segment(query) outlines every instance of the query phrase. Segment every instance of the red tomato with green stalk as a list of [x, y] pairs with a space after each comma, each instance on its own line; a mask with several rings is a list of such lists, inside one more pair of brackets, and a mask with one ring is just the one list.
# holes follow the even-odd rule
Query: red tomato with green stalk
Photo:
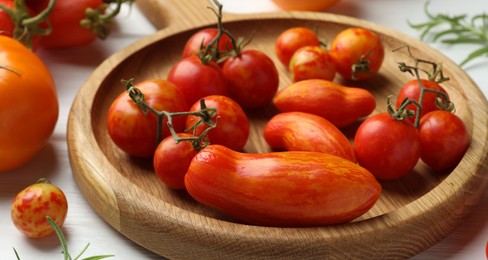
[[437, 110], [425, 114], [420, 120], [419, 130], [421, 149], [421, 158], [423, 162], [436, 171], [444, 171], [453, 169], [462, 159], [470, 144], [470, 136], [463, 121], [457, 116], [449, 111], [441, 110]]
[[[109, 108], [107, 116], [107, 123], [108, 133], [115, 145], [128, 154], [137, 157], [153, 157], [156, 148], [158, 144], [158, 116], [147, 109], [145, 113], [134, 101], [128, 93], [135, 93], [131, 90], [125, 91], [116, 97]], [[179, 112], [186, 111], [188, 107], [185, 98], [179, 89], [171, 83], [165, 80], [146, 80], [133, 85], [143, 94], [145, 104], [156, 111]], [[185, 117], [182, 116], [173, 118], [173, 127], [176, 132], [184, 132]], [[163, 118], [160, 135], [161, 139], [171, 134], [167, 124], [167, 119]]]
[[307, 46], [320, 46], [321, 44], [316, 33], [312, 30], [308, 28], [304, 27], [292, 27], [282, 32], [277, 38], [275, 42], [275, 53], [277, 57], [283, 65], [287, 68], [289, 68], [289, 63], [293, 55], [299, 48]]
[[384, 57], [384, 48], [380, 37], [374, 32], [368, 29], [355, 27], [352, 27], [344, 30], [337, 34], [333, 40], [329, 51], [338, 73], [344, 78], [348, 80], [363, 80], [368, 79], [376, 75], [381, 67]]
[[358, 163], [363, 167], [367, 169], [378, 179], [397, 179], [409, 173], [415, 166], [420, 158], [421, 148], [420, 137], [418, 131], [412, 123], [408, 121], [395, 118], [387, 112], [384, 112], [367, 118], [358, 128], [354, 139], [354, 149]]
[[[249, 135], [249, 121], [245, 113], [239, 104], [230, 98], [225, 96], [216, 95], [212, 95], [203, 98], [205, 102], [205, 107], [216, 109], [216, 114], [214, 115], [212, 120], [217, 123], [216, 127], [212, 129], [208, 132], [208, 141], [212, 144], [218, 144], [223, 145], [231, 149], [238, 151], [242, 150], [247, 142]], [[186, 126], [187, 131], [194, 131], [193, 135], [200, 136], [209, 126], [205, 124], [199, 124], [195, 126], [195, 129], [191, 129], [201, 118], [195, 115], [189, 115], [186, 120]], [[199, 101], [192, 105], [189, 111], [192, 112], [201, 110], [201, 104]]]
[[203, 204], [217, 209], [247, 224], [270, 226], [319, 226], [345, 223], [360, 216], [366, 212], [375, 204], [381, 193], [381, 186], [369, 171], [346, 159], [325, 153], [296, 151], [252, 154], [237, 152], [220, 145], [209, 145], [203, 149], [193, 158], [185, 177], [185, 185], [188, 192], [193, 198]]
[[[200, 30], [194, 34], [189, 38], [185, 44], [183, 52], [182, 57], [183, 58], [194, 55], [198, 55], [200, 51], [207, 47], [215, 38], [218, 34], [218, 28], [206, 28], [201, 30]], [[226, 52], [234, 49], [230, 38], [227, 34], [222, 34], [218, 44], [218, 52]]]
[[335, 65], [332, 60], [327, 50], [321, 47], [317, 46], [306, 46], [297, 50], [292, 57], [290, 61], [289, 67], [289, 71], [291, 72], [293, 81], [295, 82], [307, 79], [323, 79], [332, 81], [334, 79], [336, 72]]
[[11, 209], [11, 218], [16, 228], [30, 238], [38, 238], [45, 237], [54, 233], [54, 230], [46, 219], [48, 215], [60, 228], [63, 224], [67, 215], [68, 205], [66, 197], [62, 190], [45, 179], [40, 179], [38, 182], [27, 187], [21, 191], [15, 196]]
[[59, 108], [55, 84], [50, 72], [42, 60], [24, 45], [10, 37], [0, 36], [0, 120], [1, 124], [0, 131], [0, 171], [8, 171], [19, 167], [25, 164], [38, 154], [48, 141], [54, 130], [58, 117]]

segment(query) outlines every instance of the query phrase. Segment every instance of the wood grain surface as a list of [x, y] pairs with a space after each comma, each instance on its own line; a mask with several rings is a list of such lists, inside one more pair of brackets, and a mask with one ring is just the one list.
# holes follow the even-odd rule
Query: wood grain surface
[[[235, 35], [247, 37], [254, 33], [253, 40], [247, 48], [256, 48], [266, 53], [276, 62], [280, 75], [280, 89], [292, 83], [285, 68], [280, 65], [274, 54], [274, 42], [279, 33], [292, 26], [316, 27], [325, 39], [330, 39], [341, 30], [353, 26], [362, 26], [376, 31], [381, 37], [386, 49], [385, 61], [378, 76], [368, 81], [352, 84], [337, 77], [336, 82], [369, 89], [375, 96], [378, 105], [374, 113], [385, 111], [386, 97], [397, 92], [403, 82], [412, 78], [408, 74], [402, 73], [397, 68], [397, 61], [409, 61], [408, 54], [390, 51], [408, 43], [416, 57], [443, 62], [444, 72], [452, 79], [443, 85], [457, 107], [456, 114], [463, 119], [472, 138], [472, 143], [461, 163], [450, 173], [436, 174], [420, 162], [409, 175], [394, 181], [382, 181], [383, 192], [378, 202], [369, 212], [348, 224], [325, 227], [305, 228], [276, 228], [245, 225], [212, 209], [200, 205], [185, 192], [170, 190], [161, 183], [153, 173], [151, 160], [129, 158], [112, 143], [106, 130], [106, 114], [111, 103], [124, 89], [119, 80], [133, 78], [137, 81], [154, 78], [165, 78], [171, 67], [180, 57], [186, 39], [200, 29], [215, 24], [215, 15], [205, 8], [209, 5], [206, 1], [138, 0], [138, 6], [161, 31], [143, 39], [110, 57], [97, 68], [81, 88], [73, 104], [68, 123], [68, 148], [74, 176], [83, 194], [98, 214], [118, 231], [142, 246], [170, 259], [247, 258], [262, 259], [312, 258], [337, 259], [405, 258], [419, 253], [447, 236], [478, 202], [487, 187], [488, 155], [488, 103], [478, 88], [465, 72], [444, 56], [427, 45], [400, 33], [366, 21], [325, 13], [303, 13], [299, 12], [244, 15], [224, 15], [225, 27]], [[262, 127], [275, 110], [270, 106], [260, 111], [247, 112], [252, 124], [250, 138], [244, 150], [249, 153], [271, 151], [262, 137]], [[351, 139], [359, 123], [343, 130]]]

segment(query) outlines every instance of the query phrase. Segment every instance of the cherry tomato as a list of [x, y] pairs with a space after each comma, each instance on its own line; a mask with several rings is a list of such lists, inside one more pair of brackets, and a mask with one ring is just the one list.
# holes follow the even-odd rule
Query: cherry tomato
[[289, 63], [294, 53], [300, 48], [306, 46], [320, 46], [320, 42], [315, 32], [307, 28], [303, 27], [294, 27], [286, 30], [281, 33], [277, 38], [275, 44], [275, 51], [276, 55], [282, 64], [287, 68], [289, 67]]
[[319, 116], [307, 113], [299, 112], [288, 112], [286, 113], [280, 113], [271, 118], [266, 124], [264, 128], [264, 137], [267, 143], [273, 148], [282, 148], [289, 151], [310, 151], [327, 153], [341, 157], [351, 161], [356, 162], [354, 151], [352, 146], [346, 136], [340, 130], [327, 120]]
[[[218, 29], [214, 28], [206, 28], [197, 32], [190, 37], [186, 43], [183, 51], [182, 58], [189, 57], [187, 56], [197, 55], [201, 48], [206, 46], [216, 37], [218, 33]], [[218, 48], [219, 52], [225, 52], [234, 49], [229, 36], [223, 33], [219, 41]]]
[[299, 0], [301, 1], [293, 0], [272, 0], [277, 6], [285, 10], [289, 10], [289, 11], [293, 10], [300, 11], [322, 11], [337, 3], [340, 0]]
[[337, 72], [346, 79], [351, 80], [364, 80], [373, 77], [378, 73], [384, 58], [384, 48], [380, 38], [375, 32], [364, 28], [353, 27], [344, 30], [337, 34], [332, 43], [329, 52], [336, 66]]
[[[173, 136], [171, 134], [159, 143], [154, 155], [153, 164], [156, 176], [169, 187], [173, 189], [185, 189], [184, 178], [192, 159], [198, 152], [189, 141], [181, 141], [177, 143]], [[177, 135], [182, 138], [187, 137], [192, 137], [193, 135], [185, 133], [178, 133]]]
[[437, 110], [427, 113], [420, 121], [419, 130], [421, 147], [422, 151], [421, 156], [422, 161], [436, 171], [443, 171], [452, 169], [460, 162], [470, 144], [470, 137], [462, 120], [454, 114], [448, 111], [441, 110]]
[[[419, 101], [420, 94], [420, 90], [419, 83], [417, 79], [409, 81], [403, 85], [397, 97], [397, 107], [400, 107], [404, 99], [407, 98]], [[439, 109], [436, 104], [436, 99], [438, 94], [431, 92], [425, 91], [423, 96], [421, 117], [430, 112]], [[436, 82], [424, 79], [421, 79], [421, 83], [425, 88], [441, 92], [448, 96], [448, 95], [444, 88]], [[407, 109], [417, 112], [417, 105], [411, 104], [407, 106]], [[409, 117], [408, 120], [414, 123], [415, 117]], [[443, 102], [446, 102], [445, 98], [441, 96]]]
[[[157, 117], [151, 112], [144, 113], [139, 106], [136, 105], [129, 96], [128, 92], [124, 91], [114, 100], [109, 109], [107, 117], [107, 121], [108, 133], [115, 144], [122, 150], [130, 155], [137, 157], [152, 157], [157, 145]], [[158, 111], [177, 112], [186, 111], [188, 106], [182, 93], [170, 82], [163, 80], [147, 80], [134, 85], [144, 94], [146, 103], [151, 107]], [[175, 117], [173, 120], [173, 126], [176, 132], [184, 132], [185, 117]], [[163, 119], [162, 139], [170, 134], [169, 129], [166, 124], [167, 119]]]
[[58, 117], [59, 107], [55, 85], [51, 73], [42, 61], [34, 53], [19, 42], [9, 37], [0, 35], [0, 120], [1, 124], [0, 131], [0, 171], [7, 171], [22, 166], [33, 158], [44, 147], [54, 130]]
[[[239, 151], [244, 147], [248, 139], [249, 133], [249, 121], [245, 113], [238, 103], [237, 103], [229, 97], [217, 95], [212, 95], [210, 96], [204, 97], [206, 107], [211, 108], [215, 108], [217, 112], [212, 121], [217, 121], [217, 126], [208, 132], [208, 138], [211, 144], [218, 144], [223, 145], [231, 149]], [[187, 117], [186, 124], [186, 129], [188, 129], [198, 122], [201, 118], [197, 116], [191, 115]], [[195, 130], [195, 135], [199, 136], [208, 126], [204, 124], [200, 124]], [[190, 109], [190, 111], [197, 111], [201, 110], [200, 102], [196, 102]]]
[[359, 164], [369, 170], [377, 179], [396, 179], [410, 172], [419, 160], [421, 151], [420, 138], [417, 130], [412, 123], [407, 121], [394, 119], [390, 114], [384, 112], [367, 118], [359, 127], [356, 133], [354, 141], [354, 150]]
[[376, 106], [376, 102], [374, 96], [367, 90], [360, 88], [347, 87], [330, 81], [318, 79], [302, 80], [278, 91], [273, 100], [274, 105], [282, 112], [291, 112], [293, 111], [304, 112], [318, 115], [326, 119], [336, 126], [340, 128], [350, 125], [360, 118], [368, 115], [373, 112]]
[[189, 56], [176, 63], [171, 69], [166, 79], [176, 85], [178, 89], [182, 92], [186, 99], [187, 104], [190, 105], [196, 102], [202, 98], [209, 95], [228, 95], [228, 90], [226, 81], [219, 66], [214, 61], [204, 65], [198, 56]]
[[289, 68], [292, 74], [292, 78], [294, 82], [295, 82], [307, 79], [318, 79], [333, 80], [335, 76], [336, 72], [335, 65], [332, 60], [329, 54], [325, 49], [318, 46], [306, 46], [297, 50], [292, 57], [290, 61]]
[[[13, 32], [15, 27], [15, 25], [10, 16], [8, 13], [1, 9], [0, 10], [0, 35], [3, 35], [11, 37], [13, 36]], [[15, 3], [11, 0], [0, 0], [0, 5], [13, 10], [14, 4]]]
[[222, 67], [222, 71], [224, 76], [227, 81], [230, 95], [237, 103], [245, 109], [253, 109], [262, 107], [270, 103], [278, 88], [279, 84], [279, 78], [277, 70], [272, 60], [265, 54], [257, 50], [243, 50], [236, 56], [231, 57], [226, 60]]
[[20, 231], [29, 237], [34, 238], [41, 238], [53, 234], [54, 230], [46, 219], [47, 216], [53, 219], [56, 224], [60, 227], [63, 225], [67, 214], [68, 206], [67, 200], [62, 190], [45, 179], [41, 179], [36, 183], [29, 186], [17, 194], [13, 201], [11, 209], [11, 217], [14, 224]]

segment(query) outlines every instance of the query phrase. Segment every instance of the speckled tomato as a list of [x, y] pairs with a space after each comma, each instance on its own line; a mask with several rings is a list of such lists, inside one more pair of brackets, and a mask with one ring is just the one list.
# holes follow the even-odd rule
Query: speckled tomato
[[34, 238], [39, 238], [47, 236], [55, 232], [54, 230], [46, 219], [47, 216], [53, 219], [56, 224], [60, 227], [62, 226], [67, 215], [68, 205], [67, 200], [62, 190], [45, 179], [41, 179], [36, 183], [29, 186], [17, 194], [13, 201], [11, 209], [11, 217], [14, 224], [20, 231], [29, 237]]
[[320, 42], [315, 32], [308, 28], [304, 27], [294, 27], [286, 30], [281, 33], [278, 37], [275, 43], [275, 51], [276, 55], [282, 64], [287, 68], [289, 67], [289, 63], [294, 53], [300, 48], [306, 46], [320, 46]]
[[289, 65], [289, 69], [292, 74], [292, 78], [294, 82], [309, 79], [318, 79], [333, 80], [335, 76], [336, 72], [335, 66], [327, 50], [321, 47], [317, 46], [306, 46], [297, 50], [292, 57]]

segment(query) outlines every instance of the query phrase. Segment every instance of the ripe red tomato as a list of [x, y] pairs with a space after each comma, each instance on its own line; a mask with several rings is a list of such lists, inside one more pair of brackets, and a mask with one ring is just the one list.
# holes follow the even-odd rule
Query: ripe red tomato
[[[187, 171], [191, 161], [198, 151], [195, 149], [190, 141], [181, 141], [177, 143], [172, 135], [168, 135], [157, 147], [154, 155], [153, 164], [156, 176], [169, 187], [173, 189], [185, 189], [184, 181], [184, 177]], [[185, 133], [177, 133], [178, 137], [184, 138], [185, 137], [192, 137], [193, 135]]]
[[228, 90], [226, 81], [219, 66], [214, 61], [204, 65], [198, 56], [189, 56], [176, 63], [171, 69], [166, 79], [176, 85], [178, 89], [182, 92], [186, 99], [187, 104], [190, 105], [196, 102], [202, 98], [209, 95], [228, 95]]
[[307, 79], [321, 79], [333, 81], [336, 73], [335, 65], [332, 60], [327, 50], [321, 47], [317, 46], [306, 46], [297, 50], [292, 57], [290, 61], [289, 68], [292, 74], [292, 78], [294, 82], [295, 82]]
[[[132, 100], [129, 96], [128, 92], [124, 91], [114, 100], [109, 109], [107, 117], [107, 121], [108, 133], [115, 144], [122, 150], [130, 155], [138, 157], [152, 157], [157, 145], [157, 118], [153, 113], [149, 112], [145, 114]], [[158, 111], [179, 112], [186, 111], [188, 107], [182, 93], [170, 82], [163, 80], [147, 80], [134, 85], [144, 94], [146, 103], [151, 107]], [[175, 117], [173, 120], [173, 126], [176, 132], [184, 132], [185, 117]], [[169, 129], [166, 124], [167, 119], [163, 119], [162, 139], [170, 134]]]
[[276, 55], [282, 64], [287, 68], [289, 67], [289, 63], [294, 53], [300, 48], [306, 46], [320, 46], [320, 42], [315, 32], [307, 28], [303, 27], [293, 27], [282, 32], [278, 37], [275, 43], [275, 51]]
[[270, 103], [278, 88], [279, 84], [279, 78], [277, 70], [272, 60], [265, 54], [257, 50], [243, 50], [236, 56], [231, 57], [226, 60], [222, 67], [223, 74], [227, 82], [230, 95], [237, 103], [245, 109], [252, 109], [262, 107]]
[[301, 1], [293, 0], [272, 0], [276, 5], [285, 10], [310, 11], [323, 11], [338, 2], [340, 0], [299, 0]]
[[[4, 35], [12, 38], [15, 25], [10, 16], [8, 13], [1, 9], [0, 10], [0, 35]], [[11, 0], [0, 0], [0, 5], [1, 5], [7, 8], [12, 9], [14, 6], [14, 2]]]
[[448, 111], [441, 110], [437, 110], [427, 113], [420, 121], [419, 130], [421, 147], [422, 151], [421, 156], [422, 161], [436, 171], [443, 171], [452, 169], [460, 162], [470, 144], [470, 137], [462, 120], [454, 114]]
[[[397, 102], [396, 104], [397, 108], [400, 107], [404, 99], [407, 98], [419, 101], [420, 93], [420, 89], [418, 80], [414, 79], [409, 81], [403, 85], [397, 97]], [[436, 104], [437, 94], [432, 92], [425, 91], [423, 97], [421, 118], [426, 114], [432, 111], [439, 109]], [[436, 82], [424, 79], [420, 81], [425, 88], [442, 92], [448, 95], [444, 88]], [[417, 112], [417, 105], [411, 104], [407, 106], [407, 109]], [[415, 117], [409, 117], [408, 120], [414, 123]], [[441, 96], [442, 99], [445, 103], [446, 99]]]
[[412, 123], [407, 121], [394, 119], [390, 114], [384, 112], [370, 117], [363, 122], [357, 130], [354, 141], [354, 150], [359, 164], [369, 170], [377, 179], [396, 179], [410, 172], [414, 167], [420, 158], [421, 148], [419, 133]]
[[21, 166], [29, 161], [44, 147], [54, 130], [58, 117], [59, 108], [55, 84], [50, 72], [43, 62], [30, 50], [19, 42], [9, 37], [0, 35], [0, 120], [1, 124], [0, 131], [0, 171], [7, 171]]
[[[248, 140], [249, 132], [249, 121], [245, 113], [239, 105], [239, 104], [230, 98], [225, 96], [215, 95], [204, 97], [206, 107], [211, 108], [215, 108], [217, 112], [212, 121], [217, 121], [217, 126], [208, 133], [208, 138], [211, 144], [218, 144], [223, 145], [231, 149], [238, 151], [242, 150]], [[186, 129], [188, 129], [198, 122], [201, 118], [197, 116], [191, 115], [187, 117], [186, 124]], [[208, 128], [206, 124], [201, 124], [196, 127], [195, 135], [197, 136], [201, 135], [204, 130]], [[190, 111], [198, 111], [201, 109], [200, 102], [196, 102], [190, 109]]]
[[384, 48], [380, 38], [376, 33], [370, 30], [363, 28], [352, 27], [344, 30], [337, 34], [332, 43], [330, 49], [330, 53], [335, 64], [338, 73], [348, 80], [362, 80], [370, 78], [377, 74], [380, 68], [384, 58]]
[[46, 219], [47, 216], [53, 219], [56, 224], [60, 227], [63, 225], [67, 214], [68, 206], [67, 200], [62, 190], [45, 179], [41, 179], [36, 183], [29, 186], [17, 194], [13, 201], [11, 209], [11, 217], [13, 222], [17, 229], [29, 237], [34, 238], [41, 238], [53, 234], [54, 230]]
[[[189, 57], [187, 56], [197, 55], [201, 47], [205, 47], [217, 36], [218, 32], [218, 28], [206, 28], [197, 32], [190, 37], [187, 41], [184, 47], [182, 58]], [[229, 36], [223, 33], [219, 41], [218, 48], [219, 52], [225, 52], [234, 49]]]

